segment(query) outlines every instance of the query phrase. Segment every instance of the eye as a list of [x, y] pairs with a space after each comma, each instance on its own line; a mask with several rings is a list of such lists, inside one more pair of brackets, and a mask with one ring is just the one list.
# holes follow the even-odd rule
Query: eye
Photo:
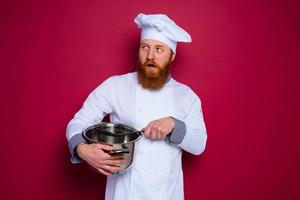
[[160, 47], [157, 47], [156, 50], [157, 53], [160, 53], [164, 50]]
[[146, 45], [141, 45], [140, 47], [142, 48], [140, 49], [147, 50], [150, 48]]

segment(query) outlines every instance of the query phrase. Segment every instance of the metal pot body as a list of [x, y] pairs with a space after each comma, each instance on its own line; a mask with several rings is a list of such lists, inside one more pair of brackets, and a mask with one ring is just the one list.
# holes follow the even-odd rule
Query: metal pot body
[[126, 161], [125, 163], [121, 165], [121, 169], [112, 173], [116, 174], [120, 174], [124, 173], [128, 169], [129, 169], [133, 161], [134, 151], [134, 143], [140, 139], [142, 135], [141, 132], [129, 126], [122, 124], [117, 124], [101, 122], [92, 126], [87, 128], [82, 134], [84, 139], [89, 143], [95, 143], [108, 144], [113, 146], [113, 150], [108, 152], [109, 154], [114, 155], [122, 155]]

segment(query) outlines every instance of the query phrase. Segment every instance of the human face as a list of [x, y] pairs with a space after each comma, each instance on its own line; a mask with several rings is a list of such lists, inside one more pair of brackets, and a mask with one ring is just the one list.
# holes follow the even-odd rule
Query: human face
[[140, 45], [139, 51], [138, 66], [137, 65], [138, 79], [139, 83], [146, 89], [157, 90], [163, 87], [167, 80], [169, 76], [170, 72], [170, 66], [175, 56], [172, 52], [169, 47], [162, 43], [158, 41], [152, 40], [143, 40]]
[[159, 69], [162, 69], [169, 61], [170, 63], [170, 56], [171, 58], [171, 62], [172, 62], [175, 56], [167, 45], [159, 41], [150, 39], [146, 39], [141, 42], [139, 49], [139, 62], [144, 65], [145, 69], [144, 69], [146, 74], [150, 77], [157, 77], [159, 74]]

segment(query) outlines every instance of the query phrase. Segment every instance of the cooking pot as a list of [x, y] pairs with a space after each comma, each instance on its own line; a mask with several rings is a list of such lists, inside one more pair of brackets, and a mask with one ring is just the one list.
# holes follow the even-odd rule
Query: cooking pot
[[113, 150], [107, 152], [112, 155], [122, 155], [126, 161], [125, 163], [121, 165], [121, 170], [112, 172], [115, 174], [121, 174], [125, 172], [131, 165], [133, 161], [134, 147], [134, 143], [140, 139], [142, 135], [142, 131], [139, 131], [129, 126], [122, 124], [118, 124], [102, 122], [94, 125], [88, 128], [82, 132], [83, 138], [89, 143], [95, 143], [108, 144], [113, 146]]

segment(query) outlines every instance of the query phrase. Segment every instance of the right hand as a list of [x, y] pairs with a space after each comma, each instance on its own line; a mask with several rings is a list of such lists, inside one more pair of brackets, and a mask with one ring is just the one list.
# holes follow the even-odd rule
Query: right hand
[[106, 152], [114, 149], [111, 145], [107, 145], [96, 143], [89, 144], [83, 143], [81, 143], [77, 145], [77, 153], [80, 158], [84, 160], [98, 171], [103, 174], [108, 176], [112, 174], [112, 172], [117, 171], [121, 169], [120, 165], [126, 162], [126, 160], [121, 156], [113, 156]]

